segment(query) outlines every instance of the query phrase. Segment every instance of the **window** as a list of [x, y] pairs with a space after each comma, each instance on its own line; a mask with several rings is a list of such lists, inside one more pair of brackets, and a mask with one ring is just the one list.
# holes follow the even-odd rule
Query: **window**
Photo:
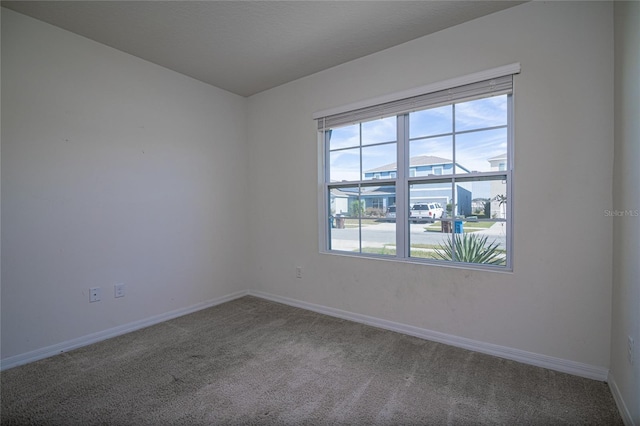
[[321, 249], [326, 252], [342, 253], [423, 263], [470, 266], [488, 269], [511, 270], [511, 207], [509, 203], [512, 191], [513, 75], [520, 70], [519, 65], [495, 71], [504, 74], [382, 103], [333, 114], [317, 114], [322, 151], [322, 198]]

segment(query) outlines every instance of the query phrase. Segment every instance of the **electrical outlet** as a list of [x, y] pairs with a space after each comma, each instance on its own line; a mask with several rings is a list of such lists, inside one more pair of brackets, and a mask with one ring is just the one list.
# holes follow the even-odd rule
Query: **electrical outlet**
[[296, 267], [296, 278], [302, 278], [302, 267]]
[[634, 363], [634, 339], [630, 336], [628, 336], [628, 359], [630, 364], [633, 365]]
[[99, 287], [93, 287], [95, 288], [90, 288], [90, 294], [89, 301], [92, 302], [97, 302], [101, 300], [101, 288]]
[[125, 296], [125, 284], [123, 283], [119, 283], [114, 285], [114, 297], [116, 298], [120, 298]]

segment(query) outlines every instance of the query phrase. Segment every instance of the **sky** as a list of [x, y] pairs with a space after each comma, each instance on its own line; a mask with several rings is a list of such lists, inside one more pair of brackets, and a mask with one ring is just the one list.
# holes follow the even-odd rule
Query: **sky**
[[[488, 127], [503, 126], [507, 124], [507, 96], [503, 95], [455, 104], [456, 154], [456, 162], [470, 171], [490, 171], [488, 158], [507, 153], [507, 129], [481, 130]], [[454, 106], [449, 105], [410, 113], [410, 157], [430, 155], [453, 160], [453, 121]], [[396, 117], [389, 117], [362, 123], [362, 172], [396, 162]], [[360, 180], [360, 124], [333, 129], [330, 144], [330, 177], [332, 181], [353, 180]], [[368, 146], [384, 142], [384, 145]], [[467, 133], [458, 134], [458, 132], [471, 131]]]

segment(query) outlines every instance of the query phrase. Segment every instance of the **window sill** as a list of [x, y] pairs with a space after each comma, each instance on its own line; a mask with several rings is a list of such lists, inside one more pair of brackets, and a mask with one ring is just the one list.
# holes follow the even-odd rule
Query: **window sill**
[[420, 265], [432, 267], [438, 267], [467, 270], [500, 273], [513, 274], [513, 268], [497, 266], [486, 265], [466, 263], [456, 263], [443, 261], [423, 260], [416, 258], [399, 258], [388, 256], [365, 253], [361, 253], [333, 250], [321, 250], [319, 254], [326, 255], [335, 256], [382, 261], [404, 264]]

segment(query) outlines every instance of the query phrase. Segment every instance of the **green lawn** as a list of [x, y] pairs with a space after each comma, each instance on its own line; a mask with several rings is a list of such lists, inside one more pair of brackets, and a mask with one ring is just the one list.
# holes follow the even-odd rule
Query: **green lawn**
[[[475, 232], [492, 227], [496, 222], [483, 222], [467, 221], [463, 221], [463, 227], [464, 233], [468, 233]], [[441, 222], [435, 222], [424, 227], [427, 232], [441, 232], [442, 226]]]
[[[435, 250], [440, 249], [440, 245], [428, 244], [411, 244], [411, 257], [434, 259], [442, 260], [435, 255]], [[384, 247], [363, 247], [361, 252], [365, 253], [395, 256], [396, 254], [395, 244], [385, 244]], [[497, 249], [496, 252], [506, 255], [506, 250], [502, 249]], [[352, 251], [358, 252], [359, 250], [356, 249]]]
[[[355, 228], [359, 227], [361, 223], [363, 227], [378, 225], [384, 222], [377, 218], [362, 218], [360, 223], [358, 218], [345, 218], [345, 228]], [[467, 233], [476, 232], [484, 229], [488, 229], [497, 222], [463, 221], [464, 232]], [[441, 222], [435, 222], [424, 227], [425, 231], [430, 232], [441, 232], [442, 227]], [[432, 247], [424, 247], [427, 248], [434, 248]]]
[[[365, 253], [396, 256], [396, 249], [392, 246], [385, 245], [384, 247], [363, 247], [361, 252]], [[424, 258], [434, 259], [438, 259], [433, 251], [429, 250], [422, 250], [416, 247], [412, 246], [411, 257]], [[430, 246], [427, 248], [435, 248], [434, 246]], [[429, 245], [421, 245], [426, 247]], [[357, 249], [353, 251], [358, 251]]]
[[[357, 218], [345, 218], [345, 228], [356, 228], [358, 227], [360, 222]], [[365, 218], [361, 219], [362, 226], [369, 226], [376, 225], [380, 224], [379, 219], [374, 219]]]

